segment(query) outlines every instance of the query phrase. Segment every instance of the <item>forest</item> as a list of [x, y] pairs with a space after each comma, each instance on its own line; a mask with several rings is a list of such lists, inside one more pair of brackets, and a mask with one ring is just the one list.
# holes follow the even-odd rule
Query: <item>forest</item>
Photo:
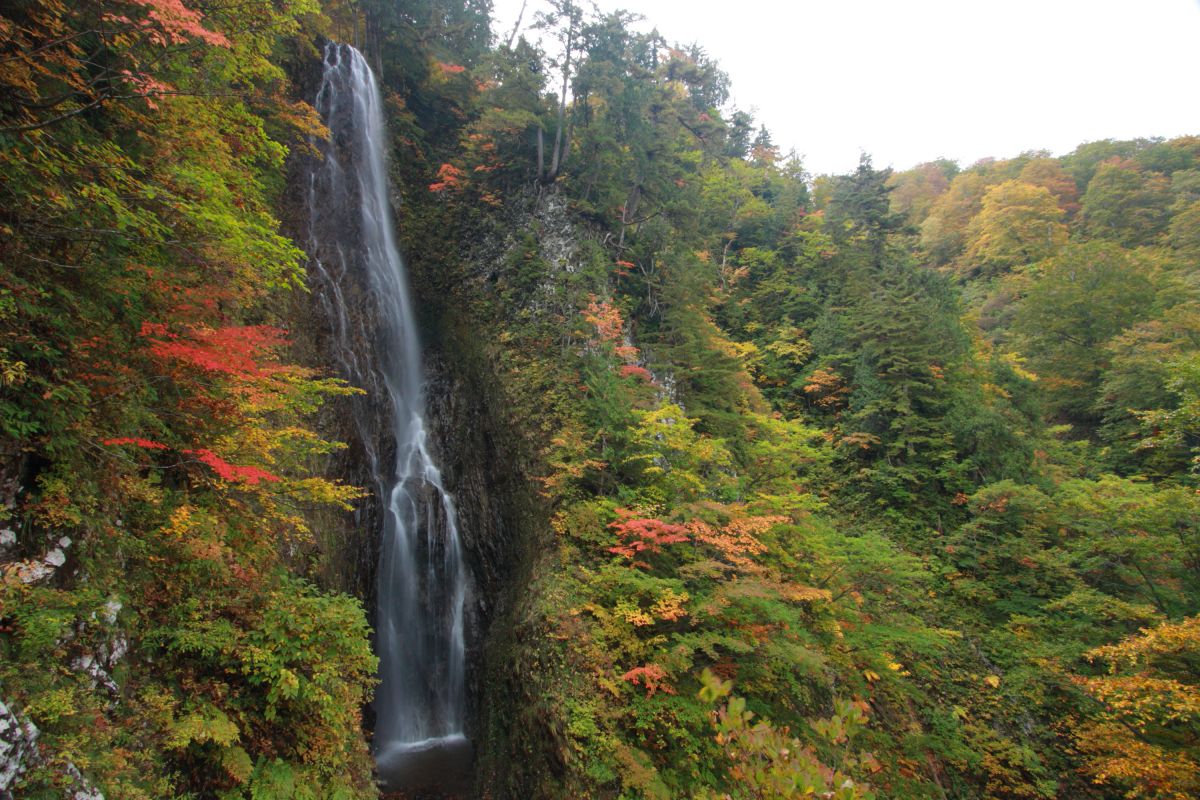
[[[516, 29], [494, 30], [490, 0], [16, 0], [0, 5], [0, 798], [503, 798], [1172, 799], [1200, 797], [1200, 136], [1081, 142], [1073, 151], [879, 169], [867, 153], [849, 175], [814, 175], [731, 99], [730, 79], [705, 49], [575, 0], [533, 2]], [[303, 177], [332, 141], [316, 97], [329, 41], [358, 47], [382, 90], [390, 202], [427, 359], [427, 413], [448, 488], [460, 504], [468, 593], [464, 730], [475, 755], [455, 782], [381, 786], [374, 764], [377, 568], [380, 493], [361, 476], [370, 447], [347, 427], [348, 409], [375, 408], [374, 390], [330, 355]]]

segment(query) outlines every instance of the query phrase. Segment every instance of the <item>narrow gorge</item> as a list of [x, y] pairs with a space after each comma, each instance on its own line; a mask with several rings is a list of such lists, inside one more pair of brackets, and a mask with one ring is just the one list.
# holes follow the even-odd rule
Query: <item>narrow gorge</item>
[[[324, 49], [322, 80], [314, 104], [331, 133], [321, 163], [308, 175], [310, 273], [329, 327], [332, 355], [342, 378], [365, 393], [353, 412], [355, 437], [367, 459], [372, 489], [383, 510], [375, 588], [375, 648], [381, 662], [374, 701], [373, 751], [383, 783], [397, 789], [416, 785], [469, 786], [472, 750], [465, 734], [466, 621], [469, 585], [455, 502], [431, 453], [426, 413], [421, 344], [406, 271], [396, 241], [388, 183], [386, 130], [379, 87], [363, 55], [350, 45], [330, 43]], [[351, 286], [356, 288], [357, 307], [346, 299]], [[381, 415], [389, 420], [382, 430], [375, 424]]]

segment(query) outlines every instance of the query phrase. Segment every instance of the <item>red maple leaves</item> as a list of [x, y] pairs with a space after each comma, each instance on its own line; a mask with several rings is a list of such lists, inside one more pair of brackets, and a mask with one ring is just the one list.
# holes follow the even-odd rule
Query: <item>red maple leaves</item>
[[[262, 482], [278, 482], [280, 477], [259, 467], [232, 464], [207, 448], [187, 449], [179, 451], [185, 455], [190, 455], [211, 468], [223, 480], [250, 485], [257, 485]], [[170, 446], [152, 440], [139, 437], [116, 437], [103, 440], [102, 444], [109, 446], [134, 446], [149, 450], [170, 450]]]
[[269, 326], [229, 326], [214, 328], [200, 326], [191, 328], [184, 334], [172, 333], [166, 324], [145, 322], [142, 326], [140, 334], [148, 340], [150, 352], [160, 358], [177, 360], [210, 372], [216, 372], [247, 379], [265, 377], [278, 369], [261, 365], [262, 359], [288, 341], [283, 330]]
[[654, 663], [650, 663], [630, 670], [623, 675], [622, 679], [636, 686], [641, 684], [646, 690], [647, 696], [653, 696], [658, 690], [666, 694], [675, 694], [676, 690], [669, 684], [665, 680], [667, 674], [664, 668]]
[[102, 443], [107, 446], [116, 446], [133, 445], [144, 449], [165, 450], [169, 449], [167, 445], [147, 439], [134, 437], [119, 437], [102, 440]]
[[636, 364], [626, 364], [620, 367], [619, 372], [622, 377], [637, 377], [648, 383], [653, 383], [653, 377], [649, 370]]
[[627, 509], [617, 509], [618, 521], [611, 523], [609, 527], [619, 536], [623, 543], [608, 548], [609, 552], [631, 559], [642, 553], [659, 553], [665, 545], [680, 543], [689, 540], [689, 532], [686, 527], [667, 523], [651, 518], [638, 518], [634, 512]]
[[263, 481], [272, 482], [279, 482], [279, 477], [261, 468], [252, 466], [240, 466], [229, 463], [208, 449], [184, 450], [184, 453], [196, 456], [198, 460], [212, 468], [222, 479], [234, 482], [239, 482], [251, 485], [256, 485]]

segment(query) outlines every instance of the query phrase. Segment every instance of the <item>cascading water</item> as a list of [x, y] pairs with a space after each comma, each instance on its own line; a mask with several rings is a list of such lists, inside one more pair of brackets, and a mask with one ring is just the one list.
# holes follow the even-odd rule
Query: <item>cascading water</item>
[[[363, 55], [352, 46], [330, 43], [325, 49], [323, 78], [315, 103], [332, 136], [322, 147], [325, 159], [309, 175], [310, 242], [314, 283], [332, 327], [334, 353], [345, 379], [391, 402], [390, 432], [395, 444], [395, 461], [387, 463], [362, 403], [355, 422], [384, 508], [377, 586], [376, 631], [380, 683], [376, 691], [374, 749], [381, 778], [394, 787], [430, 781], [444, 784], [469, 761], [470, 747], [464, 734], [464, 615], [467, 587], [455, 507], [428, 449], [419, 342], [403, 264], [396, 245], [389, 202], [385, 152], [386, 139], [380, 90]], [[365, 286], [355, 298], [372, 308], [355, 308], [344, 287], [353, 279], [365, 271]]]

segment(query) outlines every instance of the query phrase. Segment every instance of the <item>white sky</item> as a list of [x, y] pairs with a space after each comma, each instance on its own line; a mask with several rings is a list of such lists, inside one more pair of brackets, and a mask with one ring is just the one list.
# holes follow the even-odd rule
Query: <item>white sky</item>
[[[942, 156], [959, 160], [965, 166], [984, 156], [1006, 157], [1037, 148], [1063, 154], [1086, 140], [1200, 134], [1200, 0], [756, 0], [597, 0], [601, 10], [625, 8], [645, 16], [644, 28], [656, 26], [669, 42], [698, 43], [730, 74], [733, 102], [767, 125], [781, 149], [795, 148], [812, 174], [853, 171], [862, 150], [872, 155], [876, 167], [906, 168]], [[494, 26], [503, 39], [511, 29], [523, 0], [494, 0]], [[523, 31], [544, 1], [529, 0]]]

